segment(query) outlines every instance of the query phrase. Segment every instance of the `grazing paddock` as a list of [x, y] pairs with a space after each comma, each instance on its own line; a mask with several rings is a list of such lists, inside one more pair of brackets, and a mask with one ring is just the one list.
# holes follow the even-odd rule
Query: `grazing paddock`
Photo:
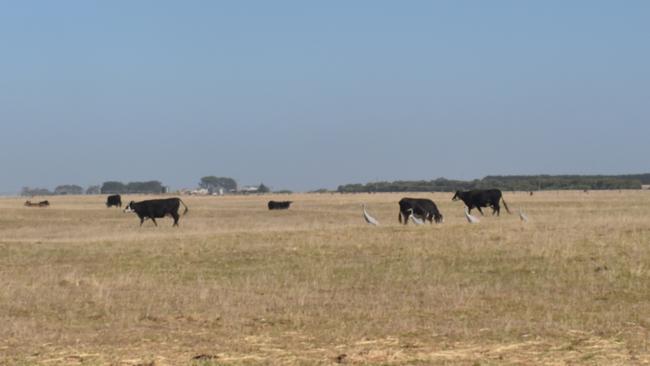
[[[34, 210], [23, 206], [24, 198], [0, 198], [0, 363], [4, 365], [121, 365], [382, 364], [386, 365], [427, 364], [650, 364], [650, 191], [588, 192], [503, 193], [513, 215], [486, 216], [476, 225], [467, 224], [463, 203], [450, 201], [454, 193], [408, 194], [311, 195], [230, 197], [182, 197], [190, 209], [175, 228], [170, 217], [140, 225], [136, 216], [105, 206], [106, 196], [47, 197], [52, 206]], [[434, 199], [445, 219], [440, 225], [403, 226], [397, 222], [399, 199], [406, 196]], [[268, 199], [294, 201], [289, 210], [268, 211]], [[361, 204], [382, 224], [376, 227], [364, 223]], [[516, 212], [523, 207], [530, 220], [523, 224]], [[125, 195], [123, 201], [146, 198]]]

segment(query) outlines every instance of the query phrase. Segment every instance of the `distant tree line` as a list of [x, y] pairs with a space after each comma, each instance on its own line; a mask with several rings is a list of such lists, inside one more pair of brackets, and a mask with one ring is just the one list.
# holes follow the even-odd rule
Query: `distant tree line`
[[[134, 182], [125, 183], [118, 181], [109, 181], [105, 182], [101, 185], [91, 185], [84, 190], [81, 186], [72, 184], [60, 185], [55, 188], [53, 192], [45, 188], [22, 187], [21, 194], [25, 196], [64, 195], [99, 194], [161, 194], [166, 193], [166, 187], [159, 181]], [[226, 177], [207, 176], [202, 178], [199, 183], [199, 187], [208, 190], [210, 194], [219, 192], [221, 189], [225, 193], [238, 193], [238, 188], [237, 183], [234, 179]], [[269, 187], [261, 183], [254, 192], [257, 193], [267, 193], [271, 191]], [[283, 190], [282, 193], [290, 193], [290, 191]]]
[[440, 178], [433, 180], [381, 182], [374, 182], [363, 184], [350, 184], [338, 186], [337, 191], [343, 193], [378, 192], [451, 192], [458, 190], [463, 190], [497, 188], [506, 191], [566, 190], [597, 190], [620, 189], [641, 189], [643, 184], [650, 184], [650, 174], [641, 174], [637, 175], [546, 175], [490, 176], [469, 181]]
[[49, 190], [44, 188], [23, 187], [20, 194], [23, 196], [40, 196], [51, 195], [54, 193]]
[[101, 187], [98, 185], [90, 185], [86, 190], [86, 194], [89, 195], [100, 194], [101, 192]]
[[149, 182], [133, 182], [126, 184], [119, 182], [105, 182], [102, 186], [96, 185], [91, 185], [85, 189], [79, 185], [69, 184], [57, 186], [53, 191], [43, 188], [23, 187], [21, 191], [21, 196], [36, 196], [59, 195], [80, 195], [85, 194], [90, 195], [108, 193], [164, 193], [164, 188], [160, 182], [155, 181]]
[[[224, 193], [243, 193], [238, 191], [238, 187], [237, 182], [233, 178], [225, 177], [209, 176], [205, 176], [200, 179], [199, 183], [199, 187], [207, 190], [209, 194], [218, 193], [221, 191]], [[271, 192], [271, 189], [261, 182], [254, 193], [267, 193]], [[280, 193], [286, 193], [291, 191], [284, 190]]]
[[124, 183], [117, 181], [108, 181], [103, 183], [100, 189], [102, 194], [123, 194], [127, 193], [134, 194], [159, 194], [166, 193], [166, 190], [162, 183], [158, 181], [134, 182]]
[[201, 178], [199, 183], [199, 187], [208, 190], [210, 194], [218, 192], [219, 190], [223, 190], [225, 192], [233, 192], [237, 191], [237, 183], [234, 179], [226, 177], [206, 176]]

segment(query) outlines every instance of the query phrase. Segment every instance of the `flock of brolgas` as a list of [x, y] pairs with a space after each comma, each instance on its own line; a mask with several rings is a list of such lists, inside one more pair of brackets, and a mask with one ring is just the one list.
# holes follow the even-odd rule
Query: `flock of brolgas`
[[[457, 191], [452, 200], [462, 200], [465, 204], [464, 214], [469, 224], [479, 224], [481, 219], [471, 214], [471, 210], [475, 208], [483, 215], [482, 207], [489, 207], [493, 210], [492, 214], [500, 215], [500, 201], [509, 214], [510, 211], [499, 189], [491, 189], [489, 190]], [[400, 208], [399, 221], [406, 224], [410, 221], [417, 225], [421, 225], [425, 223], [427, 219], [432, 223], [434, 217], [436, 223], [440, 223], [444, 221], [434, 202], [428, 199], [403, 198], [399, 202]], [[363, 218], [367, 224], [376, 226], [380, 225], [379, 221], [368, 213], [366, 204], [363, 202]], [[518, 210], [519, 217], [522, 222], [528, 222], [528, 215], [521, 209]]]

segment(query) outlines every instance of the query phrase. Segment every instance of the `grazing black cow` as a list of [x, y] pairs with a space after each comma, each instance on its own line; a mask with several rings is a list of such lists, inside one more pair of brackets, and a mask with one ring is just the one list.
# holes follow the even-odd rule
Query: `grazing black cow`
[[268, 208], [269, 210], [280, 209], [287, 209], [289, 208], [292, 201], [272, 201], [272, 200], [268, 202]]
[[168, 198], [166, 199], [156, 199], [137, 202], [132, 201], [125, 207], [124, 212], [135, 212], [141, 220], [140, 226], [142, 226], [145, 219], [150, 218], [157, 227], [157, 224], [154, 218], [162, 218], [168, 215], [172, 216], [174, 220], [173, 226], [178, 226], [179, 215], [178, 212], [181, 202], [185, 208], [183, 215], [184, 215], [188, 212], [188, 208], [180, 198]]
[[400, 211], [397, 218], [401, 224], [403, 218], [405, 226], [408, 222], [409, 216], [413, 215], [424, 220], [429, 220], [431, 224], [434, 221], [440, 224], [443, 220], [443, 215], [439, 212], [437, 207], [433, 201], [429, 199], [409, 198], [404, 198], [399, 201]]
[[113, 206], [117, 207], [121, 207], [122, 205], [121, 196], [118, 194], [114, 195], [111, 195], [107, 197], [106, 206], [109, 207]]
[[482, 207], [492, 207], [493, 211], [493, 214], [500, 215], [500, 208], [499, 201], [502, 201], [507, 212], [510, 213], [508, 206], [502, 196], [502, 192], [497, 189], [490, 189], [486, 190], [457, 191], [452, 199], [454, 201], [459, 199], [463, 201], [467, 207], [470, 214], [473, 208], [477, 208], [482, 215], [483, 215]]

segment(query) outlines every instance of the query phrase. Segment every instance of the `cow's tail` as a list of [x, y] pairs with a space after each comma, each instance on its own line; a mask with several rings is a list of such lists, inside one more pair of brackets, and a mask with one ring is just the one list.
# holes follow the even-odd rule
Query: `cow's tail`
[[503, 198], [502, 196], [501, 198], [502, 202], [504, 206], [504, 207], [508, 213], [509, 214], [511, 214], [511, 212], [508, 207], [504, 199]]
[[185, 209], [183, 213], [183, 215], [187, 214], [188, 210], [188, 208], [184, 202], [179, 198], [179, 202], [185, 207]]

